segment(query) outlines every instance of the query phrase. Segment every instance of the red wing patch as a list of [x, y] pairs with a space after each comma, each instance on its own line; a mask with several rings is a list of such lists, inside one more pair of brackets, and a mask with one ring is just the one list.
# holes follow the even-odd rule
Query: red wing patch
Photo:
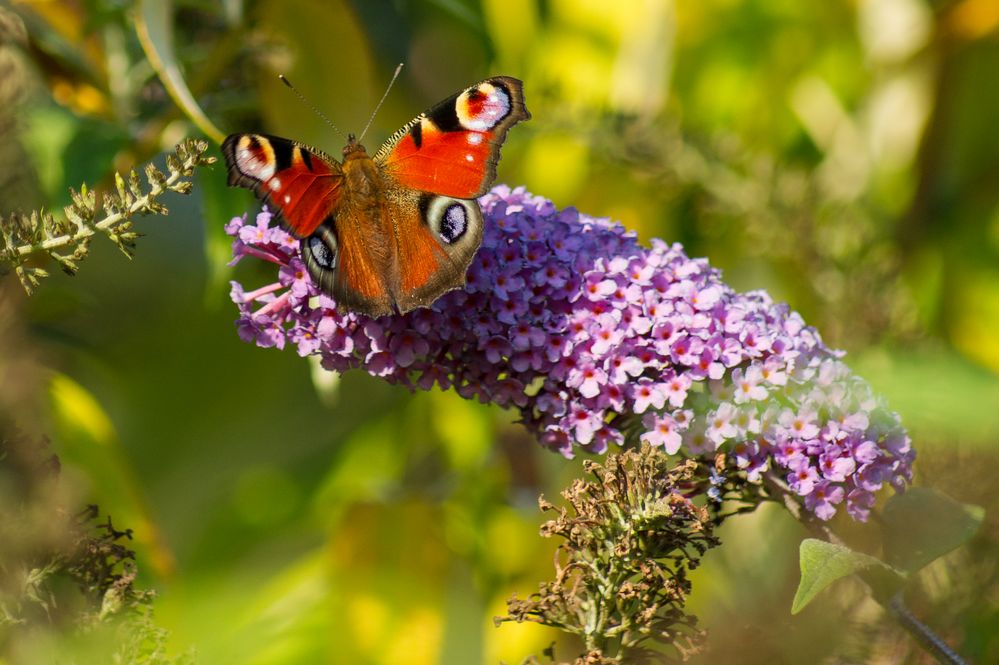
[[418, 146], [412, 134], [408, 133], [395, 147], [386, 163], [385, 170], [403, 186], [413, 189], [466, 199], [473, 198], [486, 189], [495, 176], [490, 163], [492, 148], [492, 133], [468, 131], [441, 132], [427, 119], [421, 119], [422, 143]]
[[297, 237], [310, 236], [339, 204], [343, 175], [340, 165], [320, 152], [290, 140], [257, 134], [234, 134], [227, 137], [221, 147], [228, 166], [229, 184], [250, 188], [274, 212], [276, 217]]
[[481, 82], [445, 100], [414, 119], [392, 137], [373, 158], [387, 176], [403, 187], [467, 200], [482, 195], [495, 180], [495, 166], [499, 159], [500, 148], [510, 127], [518, 121], [529, 119], [530, 115], [523, 103], [522, 82], [509, 77], [495, 77]]

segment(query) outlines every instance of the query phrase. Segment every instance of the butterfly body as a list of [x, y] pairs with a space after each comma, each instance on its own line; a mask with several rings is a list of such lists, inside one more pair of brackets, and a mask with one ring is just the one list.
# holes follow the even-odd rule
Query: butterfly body
[[343, 151], [342, 164], [318, 150], [290, 140], [257, 134], [232, 134], [221, 145], [229, 168], [229, 184], [252, 188], [290, 232], [301, 239], [301, 254], [313, 281], [343, 308], [372, 316], [403, 312], [429, 305], [441, 295], [464, 284], [467, 269], [482, 240], [483, 219], [475, 198], [485, 192], [494, 179], [500, 147], [510, 126], [531, 116], [523, 104], [522, 83], [509, 77], [492, 77], [453, 95], [411, 121], [390, 138], [373, 157], [351, 134]]

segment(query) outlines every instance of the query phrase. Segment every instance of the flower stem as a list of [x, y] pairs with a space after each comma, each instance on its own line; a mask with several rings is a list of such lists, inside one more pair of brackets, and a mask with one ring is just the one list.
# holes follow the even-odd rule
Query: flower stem
[[[135, 170], [130, 170], [126, 177], [114, 172], [115, 187], [105, 191], [98, 202], [97, 193], [83, 185], [79, 191], [70, 189], [72, 202], [63, 208], [62, 220], [45, 211], [33, 211], [29, 214], [15, 213], [0, 217], [0, 276], [13, 268], [29, 296], [44, 277], [50, 274], [44, 267], [29, 264], [33, 255], [46, 255], [57, 263], [62, 270], [71, 275], [76, 274], [80, 262], [88, 255], [91, 241], [95, 235], [104, 234], [128, 257], [132, 257], [136, 239], [141, 235], [132, 228], [135, 215], [168, 214], [168, 208], [156, 200], [168, 191], [189, 195], [193, 187], [192, 177], [196, 168], [213, 163], [216, 158], [206, 155], [207, 143], [201, 140], [185, 139], [177, 145], [174, 152], [166, 156], [167, 175], [152, 164], [146, 164], [145, 171], [148, 189], [142, 184]], [[106, 215], [102, 220], [96, 221], [100, 213]]]
[[265, 295], [272, 293], [285, 287], [279, 282], [274, 282], [274, 283], [261, 287], [253, 291], [244, 293], [242, 303], [249, 303], [254, 301]]
[[906, 606], [901, 591], [891, 598], [887, 608], [895, 619], [917, 642], [921, 647], [935, 658], [941, 665], [965, 665], [965, 661], [925, 624], [916, 618]]
[[252, 314], [255, 317], [265, 317], [275, 311], [280, 310], [287, 306], [290, 299], [290, 291], [287, 291], [274, 300], [268, 303]]
[[244, 254], [254, 256], [263, 260], [280, 265], [287, 265], [288, 261], [287, 257], [283, 257], [275, 254], [267, 250], [247, 245], [242, 250]]

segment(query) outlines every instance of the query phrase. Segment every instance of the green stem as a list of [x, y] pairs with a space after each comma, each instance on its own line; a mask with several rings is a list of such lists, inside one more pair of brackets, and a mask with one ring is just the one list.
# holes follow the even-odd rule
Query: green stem
[[888, 608], [894, 619], [908, 631], [921, 647], [929, 653], [942, 665], [965, 665], [965, 661], [925, 624], [918, 620], [907, 607], [900, 592], [891, 598]]

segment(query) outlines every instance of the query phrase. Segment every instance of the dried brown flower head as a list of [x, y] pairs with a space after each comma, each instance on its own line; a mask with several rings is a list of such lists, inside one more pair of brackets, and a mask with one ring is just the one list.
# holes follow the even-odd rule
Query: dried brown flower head
[[640, 450], [609, 456], [603, 464], [588, 461], [585, 467], [591, 478], [577, 480], [562, 494], [568, 505], [559, 507], [540, 498], [541, 509], [557, 516], [542, 526], [541, 535], [564, 538], [557, 551], [555, 580], [542, 583], [538, 592], [523, 600], [515, 596], [508, 601], [508, 616], [496, 618], [497, 624], [507, 621], [534, 621], [579, 636], [586, 648], [573, 665], [604, 665], [642, 662], [654, 657], [661, 663], [664, 656], [682, 660], [696, 650], [704, 634], [696, 628], [696, 618], [683, 610], [691, 587], [687, 572], [696, 567], [706, 550], [718, 544], [708, 512], [685, 496], [680, 489], [691, 485], [704, 470], [691, 459], [672, 467], [670, 459], [661, 449], [645, 446]]

